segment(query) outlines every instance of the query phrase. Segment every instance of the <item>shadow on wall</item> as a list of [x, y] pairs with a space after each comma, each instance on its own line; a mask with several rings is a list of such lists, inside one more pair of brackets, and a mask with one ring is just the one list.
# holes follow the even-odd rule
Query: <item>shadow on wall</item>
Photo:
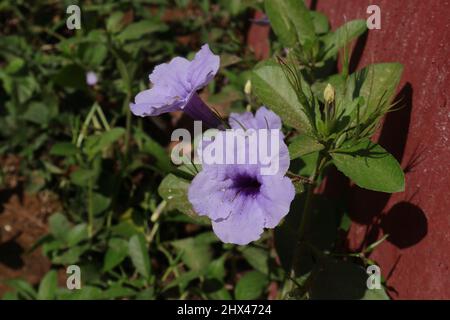
[[[428, 227], [426, 216], [422, 210], [416, 205], [411, 203], [414, 197], [414, 194], [409, 200], [405, 200], [394, 205], [388, 212], [384, 213], [382, 211], [387, 204], [391, 196], [390, 194], [372, 192], [354, 187], [352, 198], [355, 206], [351, 212], [353, 213], [351, 217], [354, 221], [364, 224], [374, 223], [371, 227], [362, 245], [364, 246], [376, 241], [380, 230], [385, 234], [389, 234], [388, 241], [400, 248], [404, 248], [415, 244], [425, 237]], [[412, 106], [413, 89], [410, 83], [406, 83], [395, 99], [394, 103], [399, 103], [399, 109], [387, 114], [379, 137], [378, 142], [386, 149], [400, 162], [403, 158], [409, 129]], [[417, 153], [417, 148], [415, 153], [408, 163], [405, 168], [405, 173], [411, 172], [423, 157], [423, 153]], [[404, 218], [410, 215], [408, 219]], [[410, 225], [409, 221], [413, 221]]]

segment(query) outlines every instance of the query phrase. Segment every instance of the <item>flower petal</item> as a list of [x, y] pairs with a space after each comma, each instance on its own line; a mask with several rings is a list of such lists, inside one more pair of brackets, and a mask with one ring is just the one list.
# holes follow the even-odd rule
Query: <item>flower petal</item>
[[[288, 169], [290, 164], [290, 160], [288, 148], [282, 139], [283, 135], [280, 129], [278, 130], [279, 136], [278, 149], [272, 151], [272, 148], [276, 147], [270, 139], [271, 133], [267, 132], [267, 150], [264, 155], [259, 149], [260, 145], [258, 139], [265, 137], [259, 132], [255, 131], [251, 134], [257, 135], [256, 139], [245, 138], [245, 144], [239, 143], [240, 139], [232, 139], [232, 135], [227, 135], [225, 131], [218, 131], [215, 136], [214, 143], [204, 139], [201, 145], [198, 145], [197, 154], [201, 159], [203, 163], [203, 167], [216, 166], [220, 166], [220, 164], [213, 164], [212, 160], [217, 159], [227, 171], [232, 170], [246, 170], [252, 174], [255, 172], [262, 172], [261, 168], [268, 168], [264, 170], [265, 174], [284, 176]], [[245, 163], [241, 163], [237, 165], [224, 164], [227, 157], [228, 156], [237, 163], [239, 155], [245, 154]], [[234, 147], [233, 154], [227, 156], [228, 150], [228, 146]], [[257, 141], [256, 147], [250, 142]], [[257, 161], [256, 164], [252, 164], [251, 159]], [[238, 130], [243, 133], [243, 129], [233, 129]], [[247, 134], [252, 132], [247, 131]], [[220, 157], [217, 152], [220, 152]]]
[[253, 128], [254, 129], [258, 129], [256, 119], [255, 121], [254, 115], [250, 112], [245, 112], [240, 114], [238, 113], [231, 113], [228, 120], [229, 124], [232, 129], [243, 129], [245, 130]]
[[280, 117], [272, 111], [268, 109], [264, 106], [261, 106], [256, 112], [254, 116], [251, 112], [245, 112], [240, 114], [236, 113], [231, 113], [229, 119], [229, 123], [232, 129], [242, 129], [242, 125], [247, 129], [253, 128], [254, 129], [281, 129], [282, 126]]
[[235, 191], [231, 188], [232, 182], [230, 179], [226, 179], [218, 167], [210, 167], [212, 168], [204, 169], [199, 173], [198, 173], [192, 181], [188, 191], [188, 199], [193, 206], [196, 213], [200, 215], [205, 215], [214, 220], [224, 219], [228, 217], [233, 206], [233, 202], [232, 201], [235, 196]]
[[183, 106], [185, 102], [178, 97], [173, 95], [168, 88], [156, 86], [152, 88], [141, 92], [135, 97], [135, 103], [131, 103], [130, 108], [133, 114], [137, 116], [156, 116], [168, 112], [179, 110]]
[[196, 53], [195, 57], [190, 63], [187, 75], [187, 81], [192, 87], [195, 91], [207, 85], [214, 77], [218, 70], [220, 66], [220, 57], [217, 55], [213, 55], [207, 43], [201, 47], [200, 51]]
[[239, 196], [235, 201], [235, 211], [232, 212], [227, 219], [218, 221], [212, 221], [213, 232], [218, 236], [220, 240], [226, 243], [231, 243], [241, 245], [245, 245], [251, 242], [259, 239], [264, 230], [264, 225], [265, 219], [263, 210], [256, 204], [255, 200], [244, 196]]
[[255, 114], [255, 118], [257, 122], [257, 125], [259, 129], [280, 129], [281, 131], [282, 125], [281, 120], [279, 116], [272, 111], [268, 109], [264, 106], [261, 106], [257, 111]]
[[180, 57], [175, 57], [168, 63], [164, 63], [159, 65], [155, 67], [153, 71], [149, 77], [154, 86], [165, 87], [170, 88], [174, 96], [178, 96], [182, 98], [187, 98], [190, 93], [193, 89], [187, 80], [188, 70], [191, 63], [190, 61], [184, 58]]
[[280, 221], [289, 211], [291, 202], [292, 202], [295, 196], [295, 189], [290, 179], [286, 177], [272, 176], [264, 176], [260, 178], [262, 184], [260, 188], [260, 193], [257, 199], [258, 204], [263, 211], [264, 209], [265, 221], [264, 228], [273, 228], [278, 225]]
[[[278, 150], [270, 150], [271, 145], [269, 141], [268, 144], [269, 150], [268, 155], [270, 156], [270, 160], [268, 165], [262, 165], [261, 161], [261, 168], [267, 168], [269, 167], [274, 168], [278, 167], [278, 171], [270, 173], [270, 175], [284, 176], [288, 170], [290, 165], [290, 158], [288, 148], [284, 141], [281, 139], [282, 134], [280, 130], [280, 135], [279, 146]], [[277, 167], [274, 163], [278, 162]]]

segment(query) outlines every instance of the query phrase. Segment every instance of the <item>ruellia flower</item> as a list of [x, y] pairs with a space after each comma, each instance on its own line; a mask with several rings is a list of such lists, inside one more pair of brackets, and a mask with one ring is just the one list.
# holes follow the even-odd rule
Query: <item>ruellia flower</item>
[[182, 110], [194, 119], [204, 121], [207, 126], [214, 127], [219, 125], [220, 121], [217, 117], [203, 101], [198, 96], [197, 91], [204, 87], [213, 79], [219, 68], [220, 64], [220, 59], [218, 55], [214, 55], [206, 43], [196, 54], [192, 62], [182, 57], [175, 57], [168, 63], [164, 63], [155, 67], [149, 78], [152, 84], [151, 89], [145, 90], [136, 95], [135, 102], [130, 104], [131, 112], [138, 116], [154, 116], [173, 111]]
[[98, 81], [98, 77], [96, 73], [92, 71], [88, 71], [86, 74], [86, 81], [87, 85], [92, 86], [96, 85]]
[[[212, 221], [213, 232], [224, 242], [244, 245], [259, 239], [265, 228], [274, 228], [288, 212], [295, 195], [295, 189], [290, 179], [285, 177], [290, 161], [287, 147], [280, 132], [279, 150], [272, 150], [276, 155], [275, 159], [279, 162], [277, 172], [270, 175], [261, 174], [262, 163], [258, 161], [256, 164], [245, 163], [241, 164], [209, 164], [203, 163], [201, 172], [196, 175], [189, 188], [188, 197], [198, 215], [208, 216]], [[254, 115], [249, 112], [239, 114], [231, 113], [229, 121], [232, 130], [237, 130], [241, 128], [258, 130], [262, 129], [281, 130], [281, 120], [276, 114], [262, 106]], [[226, 134], [223, 130], [218, 134]]]

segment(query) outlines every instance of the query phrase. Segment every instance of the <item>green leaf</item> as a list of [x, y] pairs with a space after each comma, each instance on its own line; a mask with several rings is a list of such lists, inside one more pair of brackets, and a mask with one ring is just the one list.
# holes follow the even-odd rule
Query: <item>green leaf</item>
[[291, 142], [288, 147], [291, 160], [295, 159], [304, 155], [310, 154], [310, 153], [322, 150], [325, 147], [314, 138], [306, 134], [302, 134], [294, 138]]
[[141, 232], [138, 226], [133, 223], [132, 219], [128, 220], [126, 220], [112, 226], [110, 230], [112, 233], [114, 235], [122, 237], [129, 238], [137, 233]]
[[84, 150], [92, 159], [96, 154], [109, 147], [122, 137], [125, 133], [125, 129], [120, 127], [116, 127], [112, 129], [104, 132], [98, 135], [92, 135], [87, 138], [84, 145]]
[[238, 63], [242, 61], [242, 60], [243, 59], [236, 55], [225, 53], [220, 55], [220, 68], [225, 68]]
[[67, 235], [71, 228], [71, 224], [63, 214], [59, 213], [54, 213], [56, 214], [51, 215], [49, 219], [49, 225], [51, 234], [57, 239], [60, 240], [65, 240], [67, 237]]
[[28, 121], [36, 124], [40, 124], [41, 126], [45, 126], [47, 125], [50, 118], [49, 109], [42, 103], [36, 102], [32, 102], [34, 103], [31, 103], [27, 110], [23, 115], [23, 118]]
[[367, 29], [367, 25], [365, 20], [352, 20], [339, 27], [335, 32], [326, 35], [323, 39], [325, 46], [325, 54], [323, 60], [327, 60], [336, 56], [340, 48], [344, 47], [349, 42], [363, 34]]
[[227, 257], [226, 253], [219, 258], [214, 260], [207, 266], [206, 275], [208, 278], [213, 279], [221, 280], [222, 282], [226, 274], [225, 262]]
[[152, 20], [144, 20], [128, 25], [118, 36], [119, 41], [125, 41], [136, 40], [140, 39], [146, 35], [150, 34], [154, 32], [165, 31], [168, 27], [164, 24], [158, 21]]
[[399, 63], [380, 63], [376, 64], [370, 65], [356, 72], [350, 76], [350, 86], [354, 89], [348, 91], [354, 98], [363, 96], [367, 106], [362, 111], [364, 114], [363, 118], [368, 118], [381, 109], [387, 111], [388, 108], [398, 85], [400, 81], [403, 70], [403, 65]]
[[70, 156], [75, 155], [78, 151], [78, 149], [73, 143], [69, 142], [61, 142], [53, 145], [50, 151], [51, 156], [52, 155], [61, 156]]
[[158, 142], [151, 138], [148, 134], [143, 131], [139, 129], [135, 129], [135, 133], [134, 135], [136, 139], [142, 140], [142, 152], [144, 152], [151, 155], [155, 158], [156, 162], [156, 166], [160, 169], [165, 173], [169, 173], [174, 167], [172, 164], [170, 157], [167, 152]]
[[259, 271], [264, 274], [268, 274], [269, 270], [269, 256], [267, 251], [263, 249], [255, 247], [250, 246], [246, 246], [241, 248], [240, 250], [246, 260], [255, 270]]
[[193, 280], [203, 275], [204, 274], [204, 270], [193, 270], [184, 273], [179, 276], [174, 280], [169, 283], [165, 288], [164, 286], [163, 292], [174, 287], [179, 286], [182, 288], [184, 288]]
[[37, 295], [37, 294], [32, 286], [27, 282], [23, 280], [19, 279], [9, 279], [4, 282], [8, 285], [8, 286], [15, 289], [20, 295], [26, 299], [33, 300], [31, 299], [36, 299]]
[[303, 1], [295, 0], [265, 0], [265, 11], [269, 18], [272, 27], [275, 33], [284, 45], [288, 47], [294, 47], [299, 43], [303, 45], [309, 42], [310, 43], [316, 40], [314, 25], [309, 11]]
[[366, 290], [364, 296], [360, 299], [365, 300], [390, 300], [390, 299], [385, 290], [382, 286], [380, 289], [368, 289]]
[[311, 176], [314, 172], [316, 168], [317, 164], [317, 161], [319, 161], [319, 158], [320, 152], [314, 152], [303, 156], [302, 156], [294, 161], [296, 161], [300, 162], [300, 168], [297, 173], [301, 176], [307, 177]]
[[128, 245], [128, 253], [137, 271], [143, 276], [148, 279], [150, 276], [150, 261], [144, 236], [141, 234], [136, 234], [130, 238]]
[[149, 287], [147, 288], [139, 291], [139, 292], [136, 296], [136, 300], [154, 300], [155, 298], [155, 287]]
[[111, 202], [111, 200], [109, 197], [105, 196], [100, 193], [94, 192], [92, 196], [93, 214], [96, 215], [100, 214], [108, 208]]
[[252, 74], [252, 87], [257, 97], [267, 106], [280, 116], [284, 123], [297, 129], [303, 132], [306, 132], [312, 130], [307, 116], [304, 111], [304, 107], [300, 103], [294, 90], [285, 75], [280, 65], [273, 61], [266, 61], [257, 65]]
[[57, 273], [55, 270], [51, 270], [44, 276], [40, 283], [37, 296], [39, 300], [51, 300], [55, 298], [56, 291], [57, 287]]
[[89, 245], [80, 245], [82, 246], [77, 246], [69, 248], [69, 249], [62, 254], [51, 259], [54, 264], [61, 264], [65, 265], [74, 264], [78, 263], [79, 260], [81, 255], [89, 249]]
[[85, 65], [90, 67], [95, 68], [101, 65], [107, 57], [108, 53], [108, 49], [105, 44], [91, 41], [89, 41], [81, 44], [79, 49], [81, 58], [84, 64]]
[[103, 271], [106, 272], [111, 270], [123, 261], [127, 257], [128, 253], [128, 243], [126, 240], [119, 238], [111, 238], [108, 243], [108, 248], [105, 255], [103, 265]]
[[329, 24], [327, 16], [319, 12], [315, 11], [308, 11], [311, 16], [316, 34], [323, 34], [328, 32], [329, 30]]
[[106, 24], [106, 29], [111, 32], [114, 33], [116, 33], [120, 31], [123, 27], [123, 21], [124, 13], [120, 11], [116, 11], [118, 12], [115, 12], [107, 19]]
[[97, 287], [86, 285], [81, 288], [82, 289], [68, 291], [65, 295], [60, 298], [63, 300], [97, 300], [102, 299], [104, 298], [101, 289]]
[[222, 287], [222, 288], [216, 291], [209, 293], [208, 298], [214, 300], [231, 300], [233, 299], [229, 291], [224, 287]]
[[172, 244], [181, 254], [181, 258], [186, 265], [192, 270], [205, 270], [209, 265], [212, 259], [212, 251], [210, 246], [208, 242], [204, 242], [198, 237], [194, 238], [187, 238], [179, 240], [173, 241]]
[[364, 140], [355, 146], [346, 149], [339, 152], [332, 152], [331, 156], [336, 167], [359, 186], [370, 190], [391, 193], [404, 191], [404, 174], [400, 165], [394, 157], [380, 146], [368, 140]]
[[71, 182], [75, 184], [76, 185], [81, 186], [83, 187], [88, 185], [90, 180], [94, 178], [96, 174], [94, 170], [79, 168], [76, 171], [72, 172], [70, 176]]
[[112, 286], [102, 292], [102, 298], [105, 299], [114, 299], [128, 297], [132, 296], [136, 294], [136, 292], [130, 288], [124, 287], [122, 286], [118, 283], [114, 283]]
[[9, 291], [7, 292], [5, 292], [1, 298], [1, 300], [19, 300], [19, 298], [17, 292]]
[[21, 70], [25, 65], [25, 61], [21, 58], [17, 57], [13, 57], [4, 69], [5, 72], [12, 75], [13, 74], [14, 74]]
[[267, 276], [258, 271], [252, 271], [245, 274], [239, 281], [236, 286], [235, 291], [235, 298], [239, 300], [251, 300], [259, 298], [262, 294], [267, 286], [268, 282]]
[[66, 237], [67, 245], [70, 247], [77, 245], [79, 243], [84, 240], [88, 239], [87, 225], [86, 223], [82, 223], [73, 227], [67, 234], [67, 239]]
[[167, 206], [168, 210], [173, 210], [175, 209], [185, 214], [194, 219], [199, 221], [199, 223], [203, 224], [209, 220], [205, 217], [199, 217], [194, 211], [191, 204], [188, 199], [187, 194], [190, 183], [188, 180], [178, 177], [173, 174], [169, 174], [164, 178], [159, 187], [158, 190], [159, 195], [165, 200], [167, 201]]
[[367, 288], [367, 284], [368, 275], [361, 266], [348, 262], [329, 259], [322, 262], [315, 277], [311, 290], [311, 299], [346, 299], [389, 299], [383, 289], [375, 289], [371, 290]]

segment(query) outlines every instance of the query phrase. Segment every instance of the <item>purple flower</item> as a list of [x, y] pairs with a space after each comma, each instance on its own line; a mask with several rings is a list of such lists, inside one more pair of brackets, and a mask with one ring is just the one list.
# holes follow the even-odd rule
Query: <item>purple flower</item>
[[[207, 215], [212, 221], [213, 232], [224, 242], [244, 245], [259, 239], [265, 228], [274, 228], [288, 212], [295, 195], [295, 189], [290, 179], [285, 176], [290, 162], [288, 150], [281, 137], [279, 154], [279, 171], [273, 175], [260, 175], [261, 164], [203, 164], [203, 170], [193, 179], [188, 192], [188, 198], [196, 212], [200, 215]], [[261, 106], [254, 116], [249, 112], [240, 115], [234, 113], [230, 115], [230, 125], [234, 130], [243, 126], [247, 129], [281, 129], [281, 120], [276, 114]]]
[[208, 125], [215, 128], [220, 122], [214, 114], [198, 96], [197, 91], [205, 86], [213, 79], [219, 68], [220, 64], [220, 60], [219, 56], [213, 54], [209, 48], [208, 44], [204, 44], [201, 48], [192, 61], [179, 57], [174, 58], [168, 63], [164, 63], [155, 67], [149, 78], [153, 85], [152, 88], [141, 92], [135, 97], [135, 103], [130, 104], [131, 111], [138, 116], [156, 116], [161, 114], [178, 110], [182, 110], [195, 119], [204, 121]]
[[86, 82], [89, 86], [93, 86], [97, 84], [98, 80], [97, 74], [96, 73], [92, 71], [88, 71], [86, 74]]

